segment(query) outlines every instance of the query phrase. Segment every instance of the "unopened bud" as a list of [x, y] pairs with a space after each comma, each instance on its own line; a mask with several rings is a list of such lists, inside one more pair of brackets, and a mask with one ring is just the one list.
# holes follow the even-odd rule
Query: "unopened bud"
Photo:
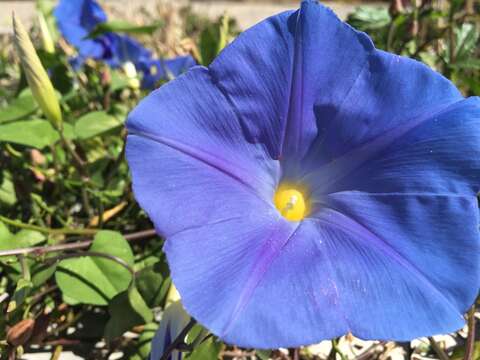
[[40, 12], [38, 12], [38, 16], [40, 31], [42, 42], [43, 47], [46, 52], [54, 54], [53, 53], [55, 52], [55, 48], [53, 40], [47, 23], [44, 15]]
[[53, 86], [45, 70], [42, 65], [33, 45], [22, 23], [13, 14], [13, 20], [14, 40], [19, 57], [28, 83], [34, 97], [39, 106], [45, 115], [53, 124], [59, 130], [62, 125], [62, 117], [59, 103]]

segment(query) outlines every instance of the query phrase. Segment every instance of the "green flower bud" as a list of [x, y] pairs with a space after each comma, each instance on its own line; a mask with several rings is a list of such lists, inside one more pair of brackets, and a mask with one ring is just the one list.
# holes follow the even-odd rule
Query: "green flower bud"
[[40, 31], [42, 42], [43, 47], [46, 52], [54, 54], [53, 53], [55, 52], [55, 48], [53, 40], [47, 23], [45, 17], [42, 12], [38, 11], [38, 16]]
[[14, 42], [28, 83], [34, 97], [39, 106], [45, 115], [53, 124], [59, 130], [62, 125], [62, 116], [59, 103], [53, 86], [45, 70], [42, 65], [33, 45], [22, 23], [13, 15]]

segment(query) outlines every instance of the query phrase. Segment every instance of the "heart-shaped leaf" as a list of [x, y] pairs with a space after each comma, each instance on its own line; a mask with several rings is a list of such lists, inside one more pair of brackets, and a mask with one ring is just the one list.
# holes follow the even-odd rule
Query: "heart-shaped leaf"
[[[55, 276], [57, 283], [63, 294], [66, 301], [71, 302], [98, 305], [107, 305], [110, 299], [121, 292], [127, 289], [131, 281], [131, 273], [123, 266], [114, 260], [96, 256], [82, 256], [84, 257], [64, 260], [59, 263]], [[132, 251], [128, 243], [120, 233], [112, 231], [100, 231], [95, 237], [91, 247], [90, 252], [107, 254], [120, 259], [130, 266], [133, 266], [134, 260]]]

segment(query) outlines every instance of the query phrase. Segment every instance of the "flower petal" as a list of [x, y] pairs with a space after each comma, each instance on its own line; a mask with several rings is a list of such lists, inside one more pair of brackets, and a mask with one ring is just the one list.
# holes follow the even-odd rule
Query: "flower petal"
[[54, 15], [57, 21], [57, 24], [64, 38], [71, 44], [78, 48], [79, 53], [84, 57], [88, 57], [99, 58], [104, 54], [104, 49], [101, 43], [92, 39], [85, 39], [88, 35], [98, 24], [106, 21], [107, 17], [104, 11], [96, 1], [90, 0], [79, 0], [75, 1], [67, 0], [61, 0], [54, 11]]
[[111, 67], [118, 67], [125, 63], [130, 62], [136, 65], [142, 61], [150, 59], [151, 55], [151, 51], [145, 48], [144, 46], [134, 39], [128, 36], [114, 33], [105, 33], [100, 38], [106, 45], [110, 52], [109, 57], [104, 59]]
[[305, 179], [314, 189], [314, 198], [330, 192], [349, 190], [376, 192], [457, 194], [475, 195], [480, 189], [480, 158], [474, 154], [480, 153], [480, 102], [478, 98], [469, 98], [450, 105], [436, 113], [429, 113], [404, 122], [358, 147], [352, 149], [344, 155], [310, 173]]
[[423, 64], [412, 59], [388, 53], [378, 50], [373, 50], [366, 59], [360, 72], [348, 92], [341, 97], [337, 97], [334, 101], [325, 100], [322, 95], [318, 94], [314, 107], [320, 130], [317, 138], [309, 153], [309, 162], [315, 166], [333, 161], [389, 132], [393, 132], [413, 126], [417, 120], [424, 119], [441, 111], [463, 98], [454, 85], [444, 77]]
[[342, 192], [325, 197], [324, 207], [313, 215], [322, 226], [321, 234], [331, 255], [332, 267], [335, 271], [342, 307], [353, 334], [362, 338], [408, 340], [416, 337], [451, 332], [461, 327], [464, 321], [462, 315], [475, 300], [480, 282], [480, 247], [478, 225], [479, 220], [476, 196], [380, 194], [370, 194], [355, 192]]
[[163, 86], [143, 100], [129, 116], [127, 123], [129, 134], [127, 141], [127, 157], [133, 176], [133, 184], [136, 197], [162, 234], [167, 235], [191, 227], [240, 215], [246, 208], [255, 209], [256, 203], [271, 202], [279, 175], [278, 163], [268, 158], [261, 146], [247, 143], [244, 139], [236, 116], [219, 90], [214, 86], [206, 68], [196, 67], [176, 80]]
[[341, 21], [327, 8], [313, 1], [304, 1], [299, 12], [286, 12], [270, 18], [262, 22], [241, 34], [233, 43], [224, 50], [210, 66], [211, 73], [239, 115], [248, 140], [252, 142], [261, 142], [267, 145], [270, 155], [275, 159], [303, 155], [311, 144], [317, 133], [313, 109], [315, 100], [320, 96], [325, 103], [336, 104], [346, 96], [362, 69], [367, 57], [373, 46], [367, 36], [352, 29]]
[[[349, 331], [361, 338], [370, 339], [409, 340], [416, 337], [451, 332], [461, 327], [464, 322], [462, 314], [473, 302], [478, 291], [480, 255], [478, 237], [478, 213], [475, 197], [414, 195], [410, 196], [343, 193], [328, 196], [322, 209], [296, 227], [292, 223], [272, 222], [274, 215], [263, 218], [264, 211], [259, 207], [259, 215], [213, 224], [179, 233], [167, 241], [166, 248], [174, 281], [181, 291], [186, 308], [193, 316], [226, 341], [245, 347], [269, 348], [299, 346], [342, 335]], [[450, 217], [455, 212], [459, 217]]]
[[[256, 336], [256, 328], [270, 325], [258, 320], [264, 317], [278, 318], [282, 313], [269, 307], [268, 312], [262, 313], [269, 301], [265, 300], [253, 309], [253, 318], [245, 315], [245, 309], [251, 307], [251, 299], [256, 296], [257, 288], [263, 283], [265, 274], [270, 271], [270, 266], [283, 251], [284, 246], [291, 241], [298, 224], [286, 221], [272, 208], [260, 203], [256, 205], [254, 214], [251, 207], [245, 207], [244, 211], [239, 212], [237, 217], [209, 223], [180, 232], [167, 239], [164, 249], [167, 255], [173, 280], [181, 295], [184, 306], [191, 315], [211, 331], [226, 340], [241, 346], [256, 346], [267, 347], [271, 344], [266, 341], [280, 335], [274, 327], [262, 333], [260, 337]], [[248, 325], [239, 328], [239, 323]]]

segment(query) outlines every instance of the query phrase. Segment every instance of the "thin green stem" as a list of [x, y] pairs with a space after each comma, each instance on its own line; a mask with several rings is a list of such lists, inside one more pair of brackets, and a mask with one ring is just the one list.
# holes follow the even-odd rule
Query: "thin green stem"
[[19, 228], [33, 230], [40, 232], [45, 233], [52, 235], [64, 234], [77, 235], [93, 235], [99, 231], [99, 229], [85, 229], [63, 228], [58, 228], [54, 229], [25, 223], [18, 221], [9, 219], [0, 215], [0, 220], [6, 224]]
[[30, 271], [26, 258], [24, 254], [19, 254], [17, 257], [20, 264], [21, 272], [22, 276], [25, 280], [29, 281], [31, 280], [31, 276]]

